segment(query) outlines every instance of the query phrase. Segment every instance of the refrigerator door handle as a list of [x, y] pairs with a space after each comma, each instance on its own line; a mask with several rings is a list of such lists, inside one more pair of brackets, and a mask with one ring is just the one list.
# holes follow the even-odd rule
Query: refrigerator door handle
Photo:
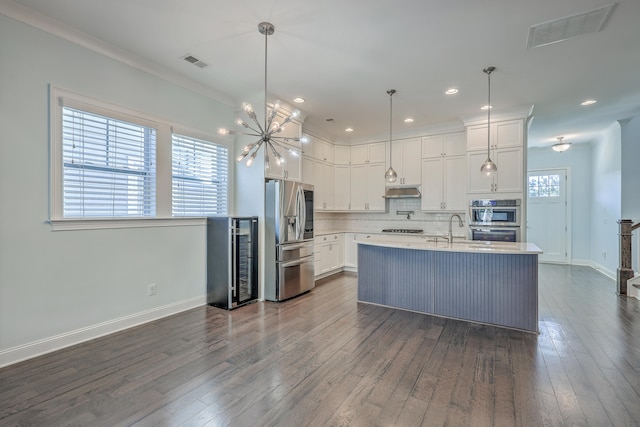
[[304, 192], [303, 188], [299, 184], [297, 194], [297, 208], [298, 220], [296, 225], [297, 239], [302, 240], [304, 236], [304, 229], [306, 221], [306, 206]]
[[284, 245], [280, 246], [281, 250], [284, 251], [296, 250], [297, 249], [311, 247], [313, 246], [313, 242], [300, 242], [302, 243], [297, 243]]
[[285, 268], [299, 265], [310, 262], [313, 258], [313, 256], [309, 256], [295, 260], [279, 264], [281, 268]]

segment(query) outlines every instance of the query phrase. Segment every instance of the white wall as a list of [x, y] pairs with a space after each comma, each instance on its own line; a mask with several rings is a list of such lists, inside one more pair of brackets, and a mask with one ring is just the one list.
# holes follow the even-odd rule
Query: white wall
[[619, 258], [618, 227], [617, 220], [621, 218], [621, 135], [620, 126], [617, 122], [612, 125], [602, 134], [602, 138], [594, 144], [592, 160], [592, 180], [593, 192], [591, 214], [592, 212], [591, 235], [591, 258], [596, 267], [611, 277], [615, 278]]
[[546, 169], [570, 169], [570, 174], [571, 199], [569, 200], [571, 207], [571, 258], [570, 263], [583, 264], [589, 264], [591, 259], [591, 208], [592, 186], [590, 169], [592, 162], [592, 144], [574, 144], [570, 149], [560, 154], [548, 148], [528, 148], [527, 170]]
[[[45, 351], [171, 312], [202, 304], [205, 292], [205, 229], [201, 226], [166, 227], [52, 232], [47, 222], [49, 216], [48, 85], [54, 85], [87, 96], [166, 118], [174, 123], [214, 134], [217, 128], [233, 122], [233, 111], [231, 107], [64, 40], [0, 15], [0, 209], [0, 366]], [[157, 296], [147, 297], [147, 284], [157, 283]]]
[[631, 219], [635, 222], [640, 221], [640, 168], [639, 164], [640, 158], [640, 115], [623, 122], [621, 129], [622, 182], [621, 187], [622, 198], [621, 203], [622, 218], [627, 219]]

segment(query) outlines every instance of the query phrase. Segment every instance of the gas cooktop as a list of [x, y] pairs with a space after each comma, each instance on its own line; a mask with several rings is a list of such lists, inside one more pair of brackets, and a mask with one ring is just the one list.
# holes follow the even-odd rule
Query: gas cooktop
[[423, 233], [423, 229], [383, 229], [382, 232], [385, 233], [398, 233], [415, 234], [419, 234]]

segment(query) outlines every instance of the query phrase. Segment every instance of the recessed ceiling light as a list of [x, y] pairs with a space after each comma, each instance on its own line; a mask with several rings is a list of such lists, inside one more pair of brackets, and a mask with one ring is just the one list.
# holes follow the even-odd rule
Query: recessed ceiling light
[[410, 117], [406, 118], [404, 120], [405, 123], [410, 123], [414, 122], [414, 119]]
[[482, 110], [486, 111], [488, 109], [492, 109], [493, 107], [494, 106], [485, 105], [481, 107], [481, 111]]
[[304, 103], [305, 101], [305, 99], [300, 97], [296, 97], [298, 98], [295, 98], [292, 100], [296, 103]]
[[449, 95], [453, 95], [458, 93], [458, 89], [454, 87], [450, 88], [445, 91], [445, 94]]
[[579, 105], [586, 106], [587, 106], [595, 104], [597, 101], [594, 99], [588, 99], [584, 101]]
[[354, 129], [350, 127], [349, 127], [344, 130], [347, 132], [353, 132]]

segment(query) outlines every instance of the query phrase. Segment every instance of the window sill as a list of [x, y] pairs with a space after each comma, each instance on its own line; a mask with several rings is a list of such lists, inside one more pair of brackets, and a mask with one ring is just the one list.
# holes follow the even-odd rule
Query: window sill
[[140, 228], [157, 227], [195, 226], [206, 225], [206, 217], [174, 217], [172, 218], [129, 218], [107, 219], [72, 219], [50, 220], [48, 222], [51, 226], [52, 231], [70, 231], [81, 230], [104, 229]]

